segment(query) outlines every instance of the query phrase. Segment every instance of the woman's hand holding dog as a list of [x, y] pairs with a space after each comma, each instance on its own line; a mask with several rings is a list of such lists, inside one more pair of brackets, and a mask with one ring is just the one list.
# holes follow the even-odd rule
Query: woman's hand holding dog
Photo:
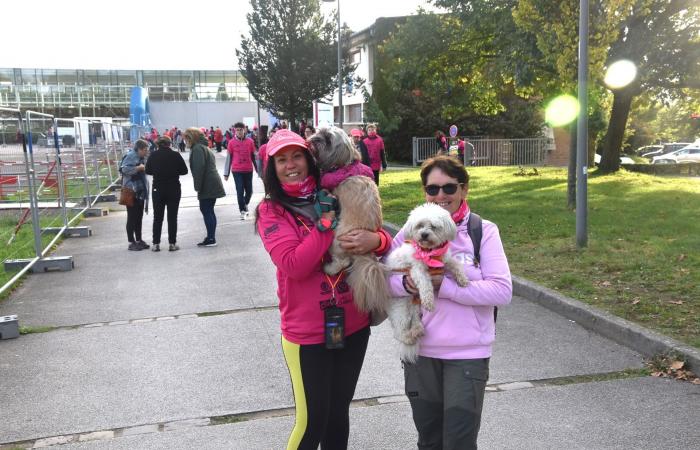
[[[414, 295], [418, 295], [418, 290], [413, 280], [409, 274], [404, 276], [404, 288], [406, 288], [407, 292]], [[437, 274], [435, 275], [431, 275], [431, 281], [433, 286], [435, 290], [439, 290], [443, 281], [444, 275], [442, 274]]]
[[382, 242], [376, 232], [362, 229], [356, 229], [336, 238], [340, 241], [341, 248], [345, 251], [351, 254], [360, 255], [370, 253], [379, 247]]

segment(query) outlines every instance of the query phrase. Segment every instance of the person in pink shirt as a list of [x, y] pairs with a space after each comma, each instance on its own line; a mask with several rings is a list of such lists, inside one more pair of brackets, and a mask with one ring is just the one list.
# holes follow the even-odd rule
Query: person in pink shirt
[[[431, 312], [423, 309], [421, 319], [426, 333], [419, 342], [419, 357], [415, 364], [404, 364], [405, 390], [411, 405], [414, 422], [418, 432], [418, 449], [476, 449], [485, 389], [489, 372], [489, 361], [495, 336], [495, 307], [508, 304], [512, 296], [512, 284], [510, 271], [497, 226], [486, 220], [482, 221], [482, 236], [479, 259], [475, 261], [475, 251], [467, 230], [471, 214], [467, 201], [470, 177], [461, 162], [455, 157], [441, 155], [424, 161], [420, 174], [426, 202], [436, 203], [451, 213], [458, 230], [456, 238], [450, 242], [450, 253], [463, 263], [469, 282], [466, 287], [459, 287], [450, 275], [435, 275], [431, 278], [436, 292], [435, 309]], [[390, 288], [394, 296], [402, 297], [418, 293], [411, 276], [398, 273], [389, 277]], [[404, 242], [403, 228], [393, 240], [389, 254]]]
[[380, 171], [386, 170], [387, 165], [383, 140], [377, 133], [377, 129], [376, 124], [368, 124], [366, 129], [367, 131], [367, 137], [362, 141], [367, 149], [370, 164], [369, 164], [374, 174], [375, 183], [379, 185], [379, 175]]
[[[318, 449], [346, 449], [349, 435], [349, 407], [362, 366], [370, 332], [370, 317], [356, 308], [351, 289], [345, 279], [344, 271], [332, 276], [326, 275], [322, 268], [334, 236], [335, 213], [332, 198], [318, 190], [320, 173], [304, 139], [290, 130], [281, 129], [270, 139], [267, 149], [269, 158], [264, 178], [266, 196], [256, 209], [256, 229], [277, 270], [278, 295], [281, 318], [282, 348], [291, 378], [296, 408], [295, 424], [288, 441], [287, 449]], [[360, 254], [385, 252], [391, 240], [384, 231], [353, 230], [344, 236], [342, 246], [349, 252]]]
[[252, 196], [252, 185], [253, 171], [256, 166], [255, 155], [255, 145], [252, 139], [245, 136], [245, 125], [240, 122], [234, 124], [235, 135], [229, 142], [227, 148], [228, 153], [224, 168], [224, 180], [228, 180], [229, 174], [233, 173], [237, 196], [237, 201], [241, 220], [245, 220], [249, 216], [248, 205]]

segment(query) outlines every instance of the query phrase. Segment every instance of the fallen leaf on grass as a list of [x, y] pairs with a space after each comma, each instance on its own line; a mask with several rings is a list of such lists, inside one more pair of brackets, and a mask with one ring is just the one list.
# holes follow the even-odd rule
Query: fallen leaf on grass
[[684, 302], [680, 300], [676, 301], [669, 301], [668, 303], [677, 305], [681, 305], [685, 303]]
[[635, 298], [631, 303], [633, 305], [635, 305], [639, 303], [640, 301], [640, 299], [639, 298]]
[[685, 258], [686, 260], [686, 255], [684, 254], [680, 254], [677, 259], [679, 262], [684, 260]]
[[666, 375], [665, 373], [660, 371], [656, 371], [651, 373], [651, 376], [656, 377], [662, 377]]
[[611, 286], [612, 283], [608, 281], [603, 281], [601, 284], [601, 286]]
[[696, 378], [692, 380], [691, 383], [696, 385], [700, 385], [700, 378]]
[[674, 370], [678, 370], [683, 368], [685, 363], [682, 361], [673, 361], [670, 366], [670, 368]]

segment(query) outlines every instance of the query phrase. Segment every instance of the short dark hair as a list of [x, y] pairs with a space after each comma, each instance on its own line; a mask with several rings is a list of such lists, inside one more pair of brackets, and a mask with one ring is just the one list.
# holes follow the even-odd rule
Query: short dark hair
[[235, 128], [243, 128], [244, 130], [245, 126], [242, 122], [237, 122], [232, 126]]
[[460, 160], [453, 156], [443, 155], [439, 155], [432, 158], [428, 159], [422, 164], [420, 173], [422, 185], [426, 186], [428, 176], [433, 169], [439, 169], [448, 176], [457, 179], [459, 183], [463, 184], [468, 187], [469, 181], [469, 175], [466, 169]]
[[137, 151], [141, 149], [147, 149], [150, 147], [150, 143], [146, 140], [142, 139], [138, 139], [135, 144], [133, 148]]

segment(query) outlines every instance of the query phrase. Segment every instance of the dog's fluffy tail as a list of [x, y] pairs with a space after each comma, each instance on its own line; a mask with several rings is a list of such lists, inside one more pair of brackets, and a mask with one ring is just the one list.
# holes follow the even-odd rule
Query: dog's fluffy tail
[[379, 311], [385, 311], [390, 298], [389, 291], [387, 286], [386, 277], [388, 270], [385, 265], [381, 263], [372, 255], [356, 255], [350, 268], [347, 280], [353, 290], [353, 296], [358, 309], [364, 312]]
[[398, 341], [398, 348], [400, 360], [407, 363], [412, 364], [416, 362], [418, 358], [419, 345], [418, 342], [412, 344], [408, 344]]

